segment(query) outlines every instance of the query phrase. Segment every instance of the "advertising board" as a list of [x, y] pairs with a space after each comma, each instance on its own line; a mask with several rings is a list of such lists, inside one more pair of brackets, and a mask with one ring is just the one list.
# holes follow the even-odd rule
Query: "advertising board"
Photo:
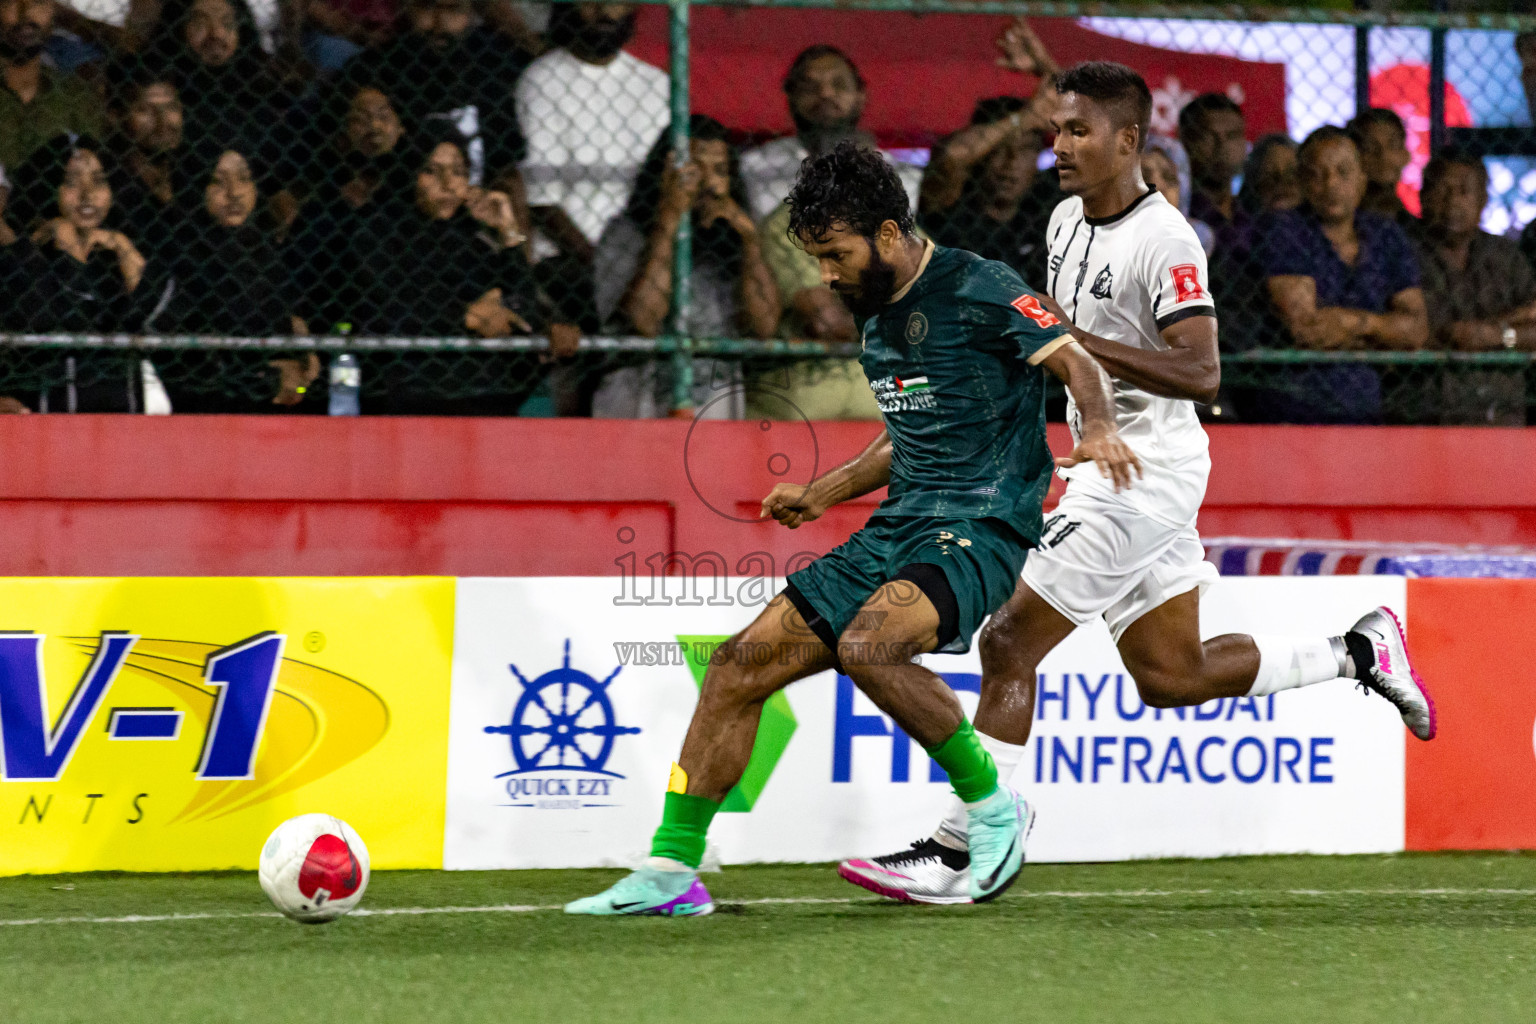
[[81, 578], [0, 579], [0, 873], [118, 869], [151, 871], [253, 868], [269, 830], [292, 815], [319, 810], [342, 817], [365, 836], [376, 868], [437, 867], [441, 857], [454, 582], [446, 578], [391, 579]]

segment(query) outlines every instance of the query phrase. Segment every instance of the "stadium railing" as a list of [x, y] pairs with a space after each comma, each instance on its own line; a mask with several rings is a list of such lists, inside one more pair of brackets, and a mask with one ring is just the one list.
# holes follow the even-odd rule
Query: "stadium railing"
[[[1522, 33], [1536, 32], [1536, 16], [1284, 8], [889, 0], [787, 0], [729, 5], [674, 0], [647, 4], [633, 50], [665, 54], [672, 153], [687, 151], [691, 113], [747, 111], [725, 124], [741, 149], [785, 133], [779, 80], [798, 45], [779, 55], [770, 81], [738, 81], [740, 91], [770, 95], [770, 102], [728, 103], [689, 90], [732, 73], [717, 14], [745, 20], [779, 8], [870, 20], [895, 16], [972, 19], [991, 37], [1004, 28], [1003, 16], [1026, 15], [1063, 64], [1095, 55], [1072, 45], [1086, 29], [1131, 47], [1137, 43], [1176, 53], [1183, 81], [1160, 67], [1153, 75], [1155, 133], [1175, 136], [1178, 108], [1224, 74], [1250, 120], [1298, 139], [1318, 125], [1341, 122], [1370, 106], [1396, 109], [1407, 124], [1408, 180], [1415, 180], [1428, 153], [1448, 141], [1472, 148], [1486, 159], [1492, 186], [1482, 225], [1495, 234], [1511, 234], [1536, 213], [1536, 136], [1519, 82], [1536, 80], [1524, 70]], [[0, 392], [53, 412], [82, 408], [82, 393], [120, 390], [126, 411], [144, 411], [151, 379], [198, 406], [251, 410], [269, 401], [278, 380], [269, 360], [351, 352], [362, 362], [363, 411], [393, 391], [409, 391], [448, 404], [486, 394], [527, 396], [527, 381], [547, 376], [549, 344], [542, 332], [488, 336], [346, 333], [346, 310], [327, 331], [328, 315], [311, 316], [310, 334], [143, 333], [135, 329], [76, 334], [56, 333], [37, 321], [1, 323]], [[1379, 387], [1379, 404], [1363, 417], [1393, 423], [1480, 422], [1525, 423], [1536, 398], [1531, 352], [1453, 352], [1438, 346], [1418, 352], [1318, 352], [1292, 347], [1268, 317], [1267, 298], [1248, 296], [1249, 333], [1224, 346], [1226, 393], [1209, 414], [1215, 419], [1287, 419], [1287, 397], [1308, 396], [1312, 421], [1349, 421], [1351, 410], [1321, 407], [1362, 387]], [[773, 337], [724, 337], [689, 329], [697, 301], [690, 288], [699, 251], [686, 215], [674, 235], [670, 312], [654, 338], [611, 330], [621, 318], [565, 309], [539, 284], [540, 324], [563, 319], [582, 321], [583, 336], [572, 364], [590, 382], [609, 370], [657, 359], [667, 362], [670, 406], [676, 414], [696, 408], [709, 386], [694, 374], [711, 356], [752, 368], [856, 357], [855, 343], [800, 339], [789, 319]], [[265, 203], [305, 177], [314, 153], [331, 143], [323, 125], [342, 135], [353, 108], [335, 105], [337, 93], [368, 88], [344, 70], [288, 85], [289, 108], [275, 125], [290, 136], [259, 155], [282, 170], [257, 175]], [[913, 124], [889, 114], [893, 104], [931, 112], [931, 83], [908, 82], [909, 95], [889, 97], [891, 72], [885, 68], [879, 142], [918, 177], [937, 142], [966, 123], [950, 109], [946, 123]], [[978, 87], [1025, 96], [1035, 87], [1032, 75], [1003, 86], [981, 74]], [[119, 71], [107, 106], [130, 107], [131, 75]], [[1318, 389], [1316, 374], [1343, 364], [1364, 374]], [[338, 291], [363, 288], [371, 270], [358, 263], [345, 269]], [[323, 372], [300, 408], [318, 412], [327, 386]], [[423, 129], [421, 118], [397, 112], [405, 137]], [[750, 386], [751, 373], [717, 379], [716, 387]], [[1264, 413], [1254, 395], [1282, 398], [1281, 411]], [[690, 25], [690, 13], [714, 19], [700, 39]], [[1192, 185], [1186, 164], [1177, 168], [1186, 200]], [[861, 57], [856, 39], [826, 38]], [[117, 69], [132, 61], [108, 53], [101, 63]], [[300, 195], [300, 227], [316, 200]], [[24, 185], [13, 166], [13, 212]], [[155, 63], [153, 49], [140, 49], [138, 65]], [[990, 67], [994, 52], [973, 53], [979, 66]], [[317, 193], [327, 186], [314, 179], [297, 190]], [[487, 162], [484, 185], [500, 184]], [[497, 121], [482, 109], [478, 129]], [[414, 98], [390, 97], [403, 112]]]

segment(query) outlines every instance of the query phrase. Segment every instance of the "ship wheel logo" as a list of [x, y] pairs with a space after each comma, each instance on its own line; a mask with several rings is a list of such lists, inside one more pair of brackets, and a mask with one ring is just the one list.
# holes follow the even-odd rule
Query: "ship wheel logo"
[[570, 665], [570, 639], [565, 640], [562, 665], [529, 681], [514, 664], [508, 666], [523, 688], [508, 725], [484, 727], [485, 733], [508, 735], [516, 769], [496, 776], [500, 778], [533, 772], [574, 771], [621, 778], [625, 776], [605, 769], [617, 736], [639, 734], [640, 728], [616, 725], [608, 688], [623, 667], [619, 665], [601, 682]]

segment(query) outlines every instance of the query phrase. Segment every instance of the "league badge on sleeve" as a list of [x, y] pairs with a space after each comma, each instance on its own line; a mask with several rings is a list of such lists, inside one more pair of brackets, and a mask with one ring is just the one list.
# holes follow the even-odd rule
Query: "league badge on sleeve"
[[1025, 292], [1010, 304], [1024, 316], [1032, 321], [1042, 328], [1057, 326], [1060, 322], [1057, 317], [1043, 307], [1036, 296]]
[[1199, 281], [1198, 270], [1196, 264], [1183, 264], [1171, 267], [1170, 271], [1176, 291], [1176, 302], [1181, 303], [1206, 297]]

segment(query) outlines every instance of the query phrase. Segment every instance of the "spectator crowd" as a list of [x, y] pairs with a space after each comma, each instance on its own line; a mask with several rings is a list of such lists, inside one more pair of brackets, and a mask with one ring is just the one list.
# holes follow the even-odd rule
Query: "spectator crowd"
[[[514, 414], [542, 382], [560, 415], [666, 416], [675, 390], [669, 358], [574, 359], [582, 335], [666, 335], [677, 292], [673, 247], [687, 222], [693, 252], [686, 331], [695, 336], [857, 341], [854, 318], [787, 233], [785, 198], [801, 162], [847, 140], [878, 146], [862, 123], [868, 88], [854, 61], [833, 45], [813, 45], [794, 58], [781, 83], [795, 133], [769, 140], [698, 114], [689, 118], [686, 160], [673, 151], [668, 75], [625, 50], [636, 27], [632, 4], [523, 4], [504, 0], [0, 0], [0, 330], [12, 333], [439, 336], [548, 335], [545, 362], [510, 362], [448, 392], [400, 358], [370, 371], [366, 412]], [[1489, 177], [1479, 157], [1447, 148], [1424, 169], [1419, 217], [1405, 209], [1398, 188], [1409, 158], [1403, 121], [1379, 108], [1296, 141], [1278, 134], [1251, 141], [1241, 106], [1223, 94], [1204, 94], [1182, 107], [1175, 136], [1147, 140], [1143, 176], [1185, 214], [1207, 251], [1223, 349], [1530, 351], [1536, 348], [1536, 278], [1520, 244], [1479, 230]], [[890, 151], [928, 238], [1010, 264], [1035, 288], [1045, 288], [1047, 221], [1063, 194], [1049, 165], [1056, 62], [1021, 18], [999, 36], [997, 62], [1037, 87], [977, 101], [969, 124], [936, 142], [923, 168]], [[1288, 364], [1259, 380], [1232, 379], [1211, 414], [1252, 422], [1525, 424], [1528, 380], [1517, 364], [1440, 374], [1345, 360]], [[120, 354], [72, 354], [69, 407], [107, 411], [165, 404], [177, 411], [311, 411], [322, 360], [301, 347], [289, 352], [198, 349], [199, 373], [248, 382], [243, 403], [159, 380], [147, 361], [125, 387]], [[695, 358], [694, 407], [712, 417], [879, 418], [857, 361], [824, 359], [768, 364]], [[48, 390], [4, 397], [8, 409], [65, 407]]]

